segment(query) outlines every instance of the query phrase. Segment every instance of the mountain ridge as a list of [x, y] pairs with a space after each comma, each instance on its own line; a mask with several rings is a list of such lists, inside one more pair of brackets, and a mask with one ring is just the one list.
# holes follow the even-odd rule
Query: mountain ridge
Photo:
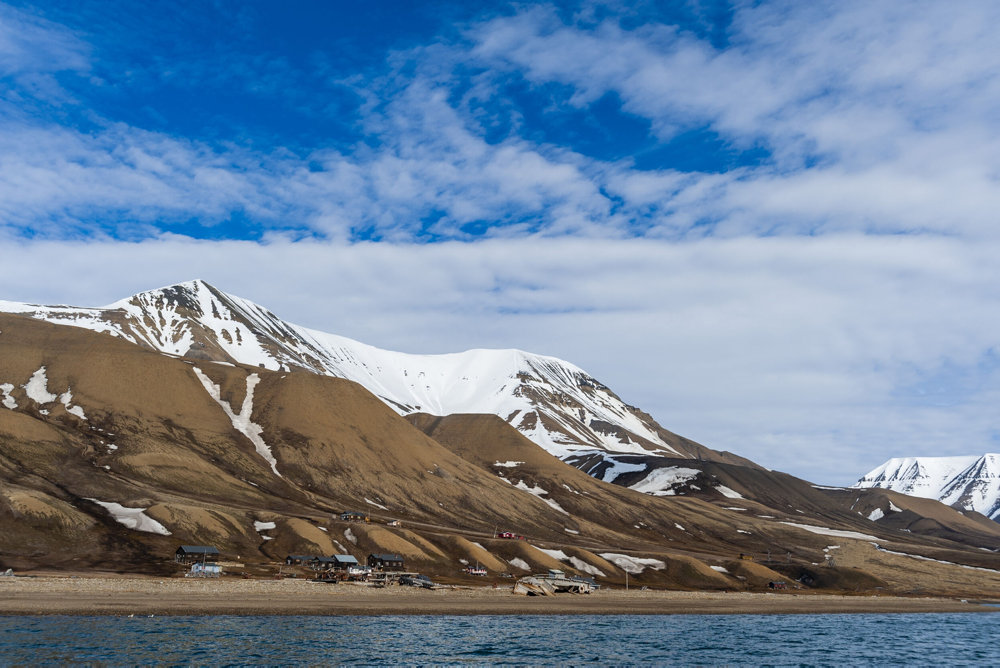
[[940, 457], [913, 457], [893, 458], [863, 476], [853, 487], [858, 488], [883, 488], [922, 498], [935, 499], [956, 508], [978, 512], [996, 521], [1000, 521], [1000, 454], [988, 453], [983, 455]]
[[[928, 500], [928, 512], [892, 513], [892, 519], [908, 522], [899, 528], [871, 520], [847, 497], [827, 505], [825, 491], [786, 475], [729, 464], [715, 464], [661, 496], [602, 482], [551, 455], [496, 415], [401, 416], [358, 383], [298, 369], [288, 371], [164, 354], [117, 337], [19, 315], [0, 314], [0, 536], [0, 565], [4, 568], [105, 568], [163, 574], [179, 573], [171, 558], [178, 544], [210, 544], [259, 575], [273, 574], [287, 554], [401, 553], [412, 568], [455, 579], [460, 565], [487, 555], [510, 574], [551, 567], [601, 577], [605, 582], [678, 588], [744, 589], [766, 587], [767, 581], [741, 580], [739, 553], [754, 554], [785, 577], [803, 578], [822, 588], [889, 586], [905, 592], [914, 587], [913, 565], [928, 565], [921, 586], [960, 595], [1000, 590], [1000, 527], [964, 526], [956, 510]], [[346, 509], [370, 512], [372, 524], [346, 522], [339, 514]], [[942, 524], [938, 535], [924, 536], [921, 527], [932, 512]], [[497, 528], [528, 536], [527, 542], [497, 538]], [[838, 563], [817, 568], [836, 541]], [[675, 458], [670, 465], [696, 465], [700, 460]]]
[[473, 349], [458, 353], [419, 355], [384, 350], [345, 337], [287, 323], [264, 307], [222, 291], [199, 279], [139, 293], [100, 308], [37, 305], [0, 301], [0, 310], [110, 334], [164, 353], [198, 359], [243, 363], [273, 370], [299, 368], [360, 383], [401, 415], [422, 412], [444, 415], [459, 413], [484, 413], [498, 415], [547, 451], [561, 458], [624, 453], [715, 460], [734, 456], [714, 451], [664, 429], [651, 416], [619, 399], [608, 387], [571, 362], [515, 349]]

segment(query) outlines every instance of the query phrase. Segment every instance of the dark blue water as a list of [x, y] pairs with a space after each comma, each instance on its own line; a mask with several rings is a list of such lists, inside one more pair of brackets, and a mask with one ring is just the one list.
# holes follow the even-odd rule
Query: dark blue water
[[673, 665], [948, 665], [1000, 666], [1000, 617], [982, 614], [845, 615], [537, 616], [406, 616], [368, 617], [206, 616], [141, 618], [109, 617], [0, 617], [0, 665], [110, 664], [293, 665], [366, 664]]

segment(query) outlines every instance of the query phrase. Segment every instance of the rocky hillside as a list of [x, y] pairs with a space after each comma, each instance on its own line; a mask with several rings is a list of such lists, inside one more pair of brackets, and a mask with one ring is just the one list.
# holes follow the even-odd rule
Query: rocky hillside
[[[358, 383], [290, 366], [278, 369], [162, 353], [114, 334], [55, 324], [23, 315], [0, 315], [0, 533], [0, 567], [126, 570], [173, 573], [172, 555], [179, 544], [216, 544], [229, 562], [267, 573], [288, 554], [351, 553], [363, 560], [369, 552], [397, 552], [415, 569], [455, 579], [463, 563], [487, 563], [491, 573], [517, 574], [556, 566], [612, 584], [630, 581], [651, 586], [733, 589], [764, 586], [768, 577], [811, 569], [810, 582], [839, 587], [891, 586], [903, 566], [871, 558], [872, 550], [908, 564], [916, 554], [958, 579], [928, 579], [957, 592], [972, 572], [981, 586], [1000, 595], [1000, 577], [939, 562], [997, 569], [996, 536], [958, 526], [951, 535], [925, 536], [872, 520], [803, 481], [750, 466], [677, 457], [656, 462], [663, 471], [701, 462], [694, 478], [677, 470], [666, 494], [609, 484], [564, 463], [497, 416], [412, 414], [404, 418]], [[833, 546], [856, 546], [851, 561], [817, 573]], [[371, 525], [340, 522], [343, 509], [370, 513]], [[522, 542], [493, 538], [498, 528], [526, 536]], [[738, 562], [739, 553], [755, 555], [760, 570]], [[938, 503], [934, 512], [958, 514]]]
[[602, 457], [606, 453], [657, 454], [674, 457], [729, 460], [734, 457], [713, 451], [665, 430], [643, 411], [624, 402], [606, 386], [573, 364], [558, 359], [515, 350], [476, 350], [444, 355], [416, 355], [383, 350], [343, 337], [287, 323], [265, 308], [197, 280], [138, 294], [100, 309], [0, 302], [0, 312], [17, 313], [54, 323], [74, 326], [108, 334], [154, 350], [193, 359], [244, 364], [270, 370], [303, 370], [358, 382], [399, 414], [423, 412], [439, 415], [474, 413], [498, 415], [544, 449], [560, 457]]

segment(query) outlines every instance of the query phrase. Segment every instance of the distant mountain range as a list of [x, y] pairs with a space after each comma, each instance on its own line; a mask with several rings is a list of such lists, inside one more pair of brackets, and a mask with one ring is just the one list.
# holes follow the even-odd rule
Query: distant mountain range
[[978, 512], [994, 520], [1000, 520], [1000, 453], [977, 456], [893, 458], [862, 477], [853, 487], [860, 488], [877, 488], [890, 489], [907, 495], [938, 500], [947, 505], [960, 509]]

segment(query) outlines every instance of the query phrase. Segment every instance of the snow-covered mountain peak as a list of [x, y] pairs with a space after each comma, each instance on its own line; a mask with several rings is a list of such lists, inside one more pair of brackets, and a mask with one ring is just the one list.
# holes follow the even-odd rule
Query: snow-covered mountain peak
[[879, 487], [919, 497], [936, 499], [955, 507], [979, 512], [993, 519], [1000, 519], [1000, 454], [989, 453], [984, 455], [941, 457], [912, 457], [891, 459], [861, 478], [853, 487], [860, 488]]
[[420, 355], [384, 350], [344, 337], [287, 323], [262, 306], [219, 290], [200, 278], [140, 293], [101, 308], [52, 307], [0, 302], [0, 311], [17, 312], [47, 321], [105, 332], [162, 352], [191, 358], [242, 363], [276, 370], [298, 368], [358, 382], [401, 414], [424, 412], [440, 415], [460, 413], [491, 413], [499, 416], [559, 458], [588, 451], [691, 456], [668, 445], [661, 428], [646, 415], [621, 401], [611, 390], [571, 362], [514, 349], [474, 349], [459, 353]]
[[103, 309], [110, 309], [123, 308], [130, 304], [153, 304], [165, 302], [181, 306], [196, 308], [201, 301], [203, 295], [209, 295], [213, 293], [224, 294], [200, 278], [141, 292], [103, 307]]

